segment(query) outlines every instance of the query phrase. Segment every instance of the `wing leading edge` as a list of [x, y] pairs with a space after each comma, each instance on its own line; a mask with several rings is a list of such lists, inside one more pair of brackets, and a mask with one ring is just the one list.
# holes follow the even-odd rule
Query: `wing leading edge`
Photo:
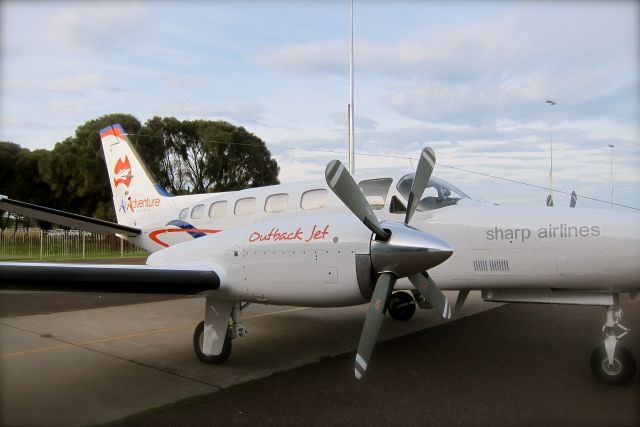
[[215, 271], [203, 269], [186, 269], [150, 266], [75, 264], [20, 263], [16, 262], [1, 262], [0, 267], [0, 290], [92, 292], [111, 293], [143, 293], [188, 295], [218, 289], [220, 285], [220, 277]]
[[142, 233], [140, 229], [102, 220], [32, 204], [16, 200], [10, 199], [5, 196], [0, 195], [0, 209], [26, 216], [51, 223], [100, 234], [105, 234], [116, 233], [131, 237], [139, 236]]

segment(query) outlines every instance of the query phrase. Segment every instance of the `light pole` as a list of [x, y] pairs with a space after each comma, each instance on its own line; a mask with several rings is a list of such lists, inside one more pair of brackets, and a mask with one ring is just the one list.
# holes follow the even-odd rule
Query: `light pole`
[[[550, 191], [547, 200], [547, 206], [553, 207], [553, 148], [552, 135], [553, 113], [553, 109], [550, 110], [549, 127], [550, 154], [549, 184]], [[551, 107], [555, 106], [557, 104], [552, 100], [547, 99], [545, 102]]]
[[614, 196], [614, 190], [613, 171], [613, 167], [614, 147], [615, 147], [612, 143], [607, 146], [611, 149], [610, 154], [610, 173], [611, 187], [610, 202], [611, 210], [613, 210]]
[[354, 68], [353, 25], [353, 0], [351, 0], [350, 5], [350, 51], [349, 56], [350, 60], [349, 93], [348, 119], [349, 151], [349, 156], [348, 167], [350, 174], [355, 174], [355, 157], [354, 134]]

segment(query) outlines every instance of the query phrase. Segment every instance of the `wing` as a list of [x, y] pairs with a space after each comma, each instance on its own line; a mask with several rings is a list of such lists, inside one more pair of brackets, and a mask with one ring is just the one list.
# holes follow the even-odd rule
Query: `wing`
[[215, 271], [206, 269], [177, 268], [141, 265], [136, 266], [126, 265], [62, 264], [37, 263], [1, 262], [0, 267], [0, 290], [53, 291], [93, 292], [110, 293], [142, 293], [187, 295], [218, 289], [220, 285], [220, 277]]
[[0, 195], [0, 210], [4, 210], [48, 222], [100, 234], [107, 234], [116, 233], [132, 237], [139, 235], [141, 231], [140, 229], [76, 214], [11, 199], [4, 196]]

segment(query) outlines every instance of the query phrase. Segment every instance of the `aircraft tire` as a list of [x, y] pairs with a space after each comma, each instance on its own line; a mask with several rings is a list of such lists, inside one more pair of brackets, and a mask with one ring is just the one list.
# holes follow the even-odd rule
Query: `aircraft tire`
[[228, 330], [227, 332], [221, 352], [217, 355], [207, 355], [202, 352], [202, 347], [204, 327], [204, 320], [197, 325], [194, 332], [193, 341], [194, 350], [198, 359], [202, 362], [209, 364], [220, 364], [225, 362], [228, 358], [231, 352], [232, 346], [232, 339]]
[[603, 344], [595, 350], [591, 357], [591, 368], [595, 375], [603, 382], [609, 384], [620, 385], [628, 383], [634, 377], [636, 369], [636, 362], [631, 352], [623, 346], [617, 345], [615, 351], [613, 364], [609, 365], [605, 347]]
[[388, 310], [391, 317], [395, 320], [407, 321], [412, 318], [415, 313], [416, 309], [415, 301], [411, 295], [402, 291], [393, 293], [389, 301], [389, 305]]

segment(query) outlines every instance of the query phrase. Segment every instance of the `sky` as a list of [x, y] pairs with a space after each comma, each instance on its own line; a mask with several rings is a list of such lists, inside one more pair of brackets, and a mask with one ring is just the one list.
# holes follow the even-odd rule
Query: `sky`
[[[640, 167], [639, 2], [468, 2], [420, 1], [394, 2], [356, 0], [354, 22], [355, 64], [355, 121], [356, 171], [395, 166], [411, 171], [422, 148], [431, 145], [438, 159], [434, 175], [445, 178], [482, 200], [509, 205], [543, 205], [548, 191], [506, 180], [549, 187], [550, 141], [553, 145], [553, 188], [582, 195], [577, 206], [609, 209], [611, 205], [586, 199], [610, 200], [613, 168], [614, 202], [640, 209]], [[29, 149], [48, 148], [68, 137], [85, 121], [110, 113], [130, 113], [143, 122], [154, 116], [174, 116], [180, 119], [226, 120], [241, 126], [263, 139], [279, 164], [281, 183], [323, 178], [325, 164], [335, 157], [347, 163], [349, 82], [349, 1], [334, 1], [175, 1], [0, 2], [0, 140], [15, 142]], [[556, 205], [569, 205], [569, 194], [555, 193]]]

